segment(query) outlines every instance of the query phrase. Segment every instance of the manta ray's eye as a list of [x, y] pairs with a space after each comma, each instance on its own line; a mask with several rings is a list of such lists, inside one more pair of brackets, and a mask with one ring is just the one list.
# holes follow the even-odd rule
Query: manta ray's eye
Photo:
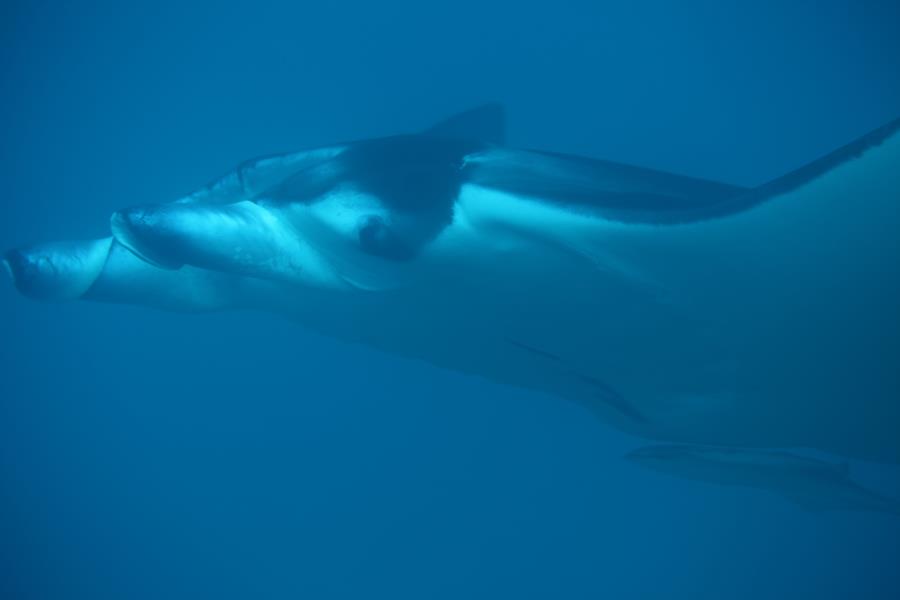
[[364, 252], [393, 260], [406, 260], [412, 258], [413, 252], [391, 229], [381, 216], [371, 215], [363, 220], [359, 228], [358, 235], [360, 246]]

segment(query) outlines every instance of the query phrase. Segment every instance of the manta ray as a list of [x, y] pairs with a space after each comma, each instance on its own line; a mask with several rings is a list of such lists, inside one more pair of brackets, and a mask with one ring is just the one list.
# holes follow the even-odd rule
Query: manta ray
[[11, 249], [4, 260], [18, 290], [31, 298], [129, 303], [180, 311], [255, 309], [279, 313], [320, 333], [461, 372], [571, 400], [627, 433], [660, 443], [752, 448], [809, 448], [853, 458], [900, 464], [900, 119], [890, 123], [805, 166], [758, 187], [748, 188], [607, 161], [504, 146], [504, 112], [494, 104], [458, 114], [422, 132], [353, 142], [250, 160], [203, 188], [172, 202], [126, 208], [111, 215], [109, 238]]

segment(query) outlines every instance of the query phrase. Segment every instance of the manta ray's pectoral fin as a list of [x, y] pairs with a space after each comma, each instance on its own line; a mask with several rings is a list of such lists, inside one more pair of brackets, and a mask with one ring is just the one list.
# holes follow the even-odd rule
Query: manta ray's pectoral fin
[[296, 235], [292, 228], [256, 203], [245, 201], [229, 205], [175, 204], [136, 207], [115, 213], [111, 219], [111, 227], [116, 240], [145, 261], [164, 268], [176, 269], [186, 265], [203, 269], [237, 275], [288, 282], [309, 281], [327, 282], [331, 276], [318, 255]]
[[662, 224], [686, 222], [702, 218], [733, 198], [746, 193], [747, 188], [606, 161], [553, 153], [502, 148], [488, 148], [471, 153], [464, 158], [463, 172], [466, 181], [480, 187], [538, 200], [574, 213], [625, 223], [644, 224]]
[[465, 159], [464, 170], [467, 182], [486, 188], [542, 200], [578, 213], [630, 224], [686, 224], [731, 216], [765, 203], [773, 198], [801, 190], [817, 180], [842, 169], [879, 146], [888, 144], [900, 130], [900, 119], [895, 119], [848, 144], [792, 172], [752, 189], [605, 161], [548, 152], [490, 148], [471, 153]]

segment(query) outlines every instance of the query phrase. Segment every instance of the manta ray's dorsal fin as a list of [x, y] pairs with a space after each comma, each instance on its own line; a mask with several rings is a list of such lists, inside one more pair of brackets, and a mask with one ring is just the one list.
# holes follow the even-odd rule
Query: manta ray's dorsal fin
[[479, 141], [502, 146], [505, 142], [505, 112], [503, 106], [498, 103], [488, 103], [454, 115], [436, 124], [422, 133], [427, 136], [456, 139]]

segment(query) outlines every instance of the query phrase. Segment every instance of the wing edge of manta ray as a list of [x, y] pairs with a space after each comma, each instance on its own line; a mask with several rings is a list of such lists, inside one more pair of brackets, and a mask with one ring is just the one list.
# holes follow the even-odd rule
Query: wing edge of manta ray
[[860, 159], [869, 152], [885, 143], [900, 132], [900, 116], [842, 146], [796, 169], [769, 181], [751, 190], [747, 193], [731, 199], [717, 208], [718, 212], [705, 215], [705, 218], [723, 217], [745, 211], [781, 196], [789, 194], [810, 183], [849, 162]]
[[899, 117], [802, 166], [754, 188], [750, 188], [598, 159], [541, 151], [493, 148], [467, 156], [465, 165], [469, 183], [498, 191], [518, 194], [562, 206], [578, 213], [628, 224], [671, 225], [692, 223], [728, 217], [745, 211], [802, 187], [848, 162], [859, 159], [894, 136], [900, 129]]

